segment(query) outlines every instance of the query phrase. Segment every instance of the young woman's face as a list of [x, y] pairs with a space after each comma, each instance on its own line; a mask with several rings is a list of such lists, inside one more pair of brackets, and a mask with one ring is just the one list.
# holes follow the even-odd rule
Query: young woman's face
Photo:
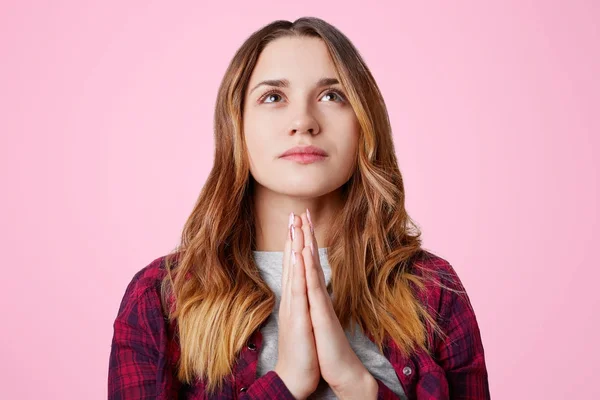
[[[243, 114], [243, 128], [250, 161], [250, 172], [259, 185], [278, 193], [302, 197], [317, 197], [328, 193], [338, 188], [348, 180], [354, 171], [360, 127], [340, 83], [322, 81], [329, 78], [339, 80], [324, 42], [316, 38], [292, 38], [287, 37], [275, 40], [268, 44], [260, 55], [246, 91]], [[310, 155], [281, 157], [283, 153], [297, 146], [303, 147], [315, 146], [323, 150], [327, 155], [320, 157]]]

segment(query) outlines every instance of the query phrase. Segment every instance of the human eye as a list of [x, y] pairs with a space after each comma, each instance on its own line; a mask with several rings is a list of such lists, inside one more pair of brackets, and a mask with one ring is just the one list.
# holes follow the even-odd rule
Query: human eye
[[346, 101], [345, 96], [342, 92], [336, 89], [330, 88], [326, 91], [325, 95], [334, 94], [338, 97], [339, 101], [338, 99], [337, 102], [344, 102]]
[[271, 90], [262, 95], [261, 98], [259, 100], [260, 103], [276, 103], [276, 101], [264, 101], [272, 97], [274, 97], [281, 96], [281, 95], [280, 91], [276, 90]]

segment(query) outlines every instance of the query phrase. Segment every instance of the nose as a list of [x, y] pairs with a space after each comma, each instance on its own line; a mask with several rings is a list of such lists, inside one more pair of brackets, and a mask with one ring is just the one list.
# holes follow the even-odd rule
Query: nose
[[312, 116], [308, 115], [304, 115], [295, 119], [292, 123], [290, 130], [290, 135], [305, 133], [309, 133], [311, 135], [315, 135], [320, 132], [320, 128], [318, 123]]

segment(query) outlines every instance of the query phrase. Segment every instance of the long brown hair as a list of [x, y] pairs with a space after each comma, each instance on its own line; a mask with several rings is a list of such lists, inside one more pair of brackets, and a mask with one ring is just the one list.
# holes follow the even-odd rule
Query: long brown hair
[[251, 255], [255, 245], [253, 205], [253, 187], [243, 134], [242, 115], [244, 96], [250, 76], [262, 51], [269, 42], [281, 37], [290, 36], [319, 38], [325, 43], [361, 128], [356, 168], [350, 179], [341, 187], [346, 203], [327, 230], [328, 260], [333, 272], [330, 287], [334, 308], [342, 326], [349, 329], [353, 321], [363, 330], [372, 334], [381, 351], [386, 334], [407, 354], [419, 347], [429, 352], [426, 324], [443, 335], [435, 320], [418, 300], [413, 289], [423, 287], [423, 279], [410, 268], [422, 253], [420, 232], [406, 212], [403, 181], [395, 155], [387, 109], [375, 80], [357, 50], [346, 36], [333, 26], [318, 18], [304, 17], [293, 22], [281, 20], [275, 21], [254, 32], [242, 45], [232, 59], [219, 88], [214, 117], [215, 153], [213, 168], [185, 225], [178, 249], [167, 257], [167, 274], [162, 283], [163, 304], [174, 298], [174, 306], [165, 309], [171, 322], [177, 322], [181, 351], [177, 375], [181, 382], [191, 383], [196, 379], [203, 379], [209, 392], [221, 387], [222, 380], [230, 375], [237, 355], [251, 335], [274, 312], [275, 296], [261, 277]]

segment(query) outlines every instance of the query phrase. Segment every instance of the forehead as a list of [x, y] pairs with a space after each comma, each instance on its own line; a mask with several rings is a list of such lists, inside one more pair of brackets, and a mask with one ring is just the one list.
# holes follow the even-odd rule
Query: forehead
[[268, 79], [288, 79], [292, 87], [296, 84], [312, 84], [324, 77], [338, 77], [333, 62], [328, 52], [326, 44], [320, 38], [294, 37], [283, 37], [270, 42], [261, 53], [250, 79], [249, 85], [253, 86], [257, 82]]

